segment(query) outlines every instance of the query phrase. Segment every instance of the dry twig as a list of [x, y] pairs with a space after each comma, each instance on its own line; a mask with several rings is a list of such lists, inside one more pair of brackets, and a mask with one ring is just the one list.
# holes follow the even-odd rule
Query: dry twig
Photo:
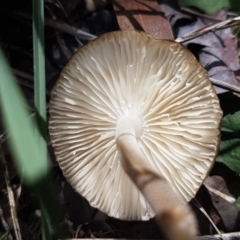
[[76, 28], [69, 25], [68, 24], [53, 20], [45, 18], [45, 25], [48, 26], [49, 26], [55, 29], [69, 34], [75, 36], [80, 37], [82, 39], [88, 40], [92, 40], [96, 38], [96, 36], [92, 34], [88, 33]]
[[[45, 25], [53, 28], [56, 30], [78, 37], [82, 39], [88, 40], [92, 40], [96, 38], [97, 36], [94, 35], [79, 29], [63, 22], [57, 20], [53, 20], [48, 18], [45, 18], [44, 21]], [[11, 13], [15, 15], [13, 15], [16, 19], [16, 16], [22, 17], [28, 20], [31, 20], [31, 16], [27, 13], [14, 11], [14, 12]]]
[[12, 240], [12, 237], [9, 231], [9, 227], [7, 222], [5, 221], [3, 211], [0, 205], [0, 220], [3, 227], [6, 232], [5, 234], [7, 238], [8, 236], [8, 240]]
[[[0, 158], [2, 165], [4, 173], [4, 175], [6, 183], [8, 196], [10, 208], [11, 215], [14, 232], [17, 240], [22, 240], [20, 228], [17, 216], [16, 210], [16, 206], [14, 198], [13, 189], [12, 191], [7, 165], [4, 154], [0, 144]], [[8, 230], [10, 230], [9, 228]]]
[[211, 187], [204, 183], [203, 185], [208, 189], [208, 191], [213, 193], [219, 197], [220, 197], [229, 202], [230, 203], [234, 203], [236, 202], [235, 198], [234, 198], [223, 193]]
[[199, 209], [204, 215], [208, 220], [219, 235], [221, 236], [221, 232], [220, 231], [215, 224], [211, 218], [205, 210], [200, 204], [197, 200], [198, 199], [194, 199], [193, 202]]
[[226, 82], [213, 78], [209, 77], [211, 78], [209, 78], [213, 85], [218, 86], [225, 89], [230, 90], [236, 93], [240, 93], [240, 87], [236, 86], [237, 85], [230, 84], [227, 82]]
[[197, 16], [203, 18], [211, 20], [218, 22], [221, 22], [222, 20], [222, 19], [206, 14], [201, 13], [189, 8], [186, 8], [182, 7], [181, 10], [186, 12]]
[[232, 27], [238, 25], [240, 25], [240, 17], [236, 17], [236, 18], [226, 20], [216, 24], [210, 25], [208, 25], [196, 30], [189, 33], [184, 36], [180, 37], [174, 40], [177, 42], [181, 43], [197, 37], [205, 34], [212, 31], [216, 31], [222, 29]]
[[[235, 232], [231, 233], [223, 234], [221, 236], [219, 235], [207, 236], [209, 235], [205, 236], [201, 236], [197, 237], [197, 239], [195, 240], [239, 240], [240, 238], [240, 232]], [[124, 238], [120, 239], [114, 238], [108, 238], [108, 240], [140, 240], [138, 239], [126, 239]], [[70, 239], [60, 239], [63, 240], [80, 240], [80, 238], [72, 238]], [[86, 240], [92, 240], [92, 238], [83, 238]], [[107, 240], [103, 238], [102, 238], [98, 238], [98, 240]]]

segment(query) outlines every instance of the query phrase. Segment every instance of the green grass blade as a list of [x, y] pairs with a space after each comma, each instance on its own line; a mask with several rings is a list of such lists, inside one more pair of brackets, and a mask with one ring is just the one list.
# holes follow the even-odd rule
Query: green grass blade
[[1, 236], [0, 239], [1, 240], [5, 240], [8, 234], [8, 232], [7, 232]]
[[37, 196], [40, 202], [44, 229], [43, 234], [43, 239], [49, 240], [63, 238], [68, 235], [69, 235], [64, 224], [63, 212], [59, 206], [54, 195], [54, 189], [49, 180], [49, 165], [45, 153], [43, 153], [39, 147], [39, 143], [38, 141], [40, 133], [36, 130], [37, 128], [33, 121], [29, 117], [30, 114], [26, 108], [27, 104], [21, 93], [19, 86], [17, 85], [4, 56], [0, 49], [0, 109], [4, 125], [9, 135], [9, 143], [14, 156], [15, 164], [20, 174], [22, 173], [22, 178], [25, 184], [27, 184]]
[[42, 238], [46, 240], [63, 238], [69, 236], [68, 232], [64, 223], [63, 213], [60, 208], [53, 193], [54, 189], [49, 180], [49, 166], [47, 156], [47, 145], [45, 139], [47, 130], [46, 125], [45, 80], [45, 73], [43, 36], [43, 0], [37, 0], [33, 2], [34, 7], [33, 28], [35, 68], [35, 98], [37, 125], [29, 117], [30, 114], [26, 108], [27, 104], [10, 70], [10, 68], [1, 50], [0, 51], [0, 109], [4, 124], [9, 136], [9, 143], [14, 156], [15, 164], [19, 172], [22, 176], [24, 183], [28, 185], [38, 198], [41, 206], [42, 220]]
[[[38, 126], [38, 128], [41, 134], [37, 134], [36, 136], [39, 148], [41, 151], [43, 157], [42, 161], [47, 161], [47, 154], [46, 133], [47, 129], [46, 122], [46, 96], [45, 65], [44, 42], [44, 0], [32, 0], [33, 7], [32, 11], [33, 13], [33, 44], [34, 66], [34, 98], [36, 115], [36, 119]], [[53, 232], [52, 225], [54, 221], [51, 215], [52, 207], [48, 200], [44, 201], [44, 191], [47, 190], [41, 187], [43, 186], [47, 187], [48, 181], [42, 182], [42, 185], [39, 185], [38, 192], [42, 197], [40, 198], [40, 202], [42, 217], [42, 239], [47, 240], [52, 239]], [[50, 187], [48, 191], [51, 191]]]
[[33, 8], [33, 45], [34, 67], [34, 98], [36, 114], [36, 119], [41, 135], [37, 135], [39, 136], [38, 142], [39, 140], [39, 147], [47, 158], [47, 148], [45, 138], [46, 140], [46, 133], [47, 129], [46, 122], [46, 90], [45, 69], [45, 65], [44, 42], [44, 0], [32, 0]]
[[16, 83], [8, 65], [4, 56], [0, 49], [0, 73], [1, 71], [0, 80], [0, 104], [2, 112], [4, 124], [8, 131], [10, 136], [9, 141], [13, 151], [15, 158], [17, 159], [16, 164], [20, 172], [23, 171], [23, 180], [29, 185], [33, 185], [41, 179], [47, 176], [48, 170], [48, 162], [43, 160], [46, 159], [45, 154], [41, 152], [37, 143], [36, 142], [36, 134], [34, 134], [36, 129], [32, 121], [28, 116], [30, 115], [25, 106], [27, 106], [26, 102], [22, 95], [18, 86]]
[[[14, 80], [8, 65], [1, 51], [0, 54], [0, 70], [1, 74], [0, 85], [0, 101], [4, 124], [10, 136], [9, 141], [12, 152], [16, 161], [15, 162], [19, 172], [22, 173], [22, 177], [24, 182], [35, 190], [36, 194], [40, 183], [47, 178], [48, 174], [48, 163], [46, 160], [46, 155], [39, 147], [39, 143], [38, 139], [40, 134], [37, 134], [36, 128], [30, 118], [28, 117], [30, 114], [27, 110], [25, 101], [21, 93], [19, 88]], [[43, 233], [44, 237], [47, 231], [48, 235], [46, 236], [50, 237], [50, 232], [45, 229], [44, 228]]]

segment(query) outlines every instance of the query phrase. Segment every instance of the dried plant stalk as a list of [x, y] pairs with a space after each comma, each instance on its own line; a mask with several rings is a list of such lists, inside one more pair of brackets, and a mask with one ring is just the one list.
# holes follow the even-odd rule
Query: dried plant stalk
[[218, 86], [220, 87], [236, 93], [240, 93], [240, 87], [237, 86], [229, 83], [227, 82], [226, 82], [213, 78], [209, 77], [211, 78], [209, 78], [213, 85]]
[[235, 26], [240, 25], [240, 17], [234, 17], [236, 18], [226, 20], [216, 24], [210, 25], [205, 26], [201, 28], [191, 32], [183, 36], [176, 39], [174, 40], [177, 42], [181, 43], [197, 37], [205, 34], [212, 31], [216, 31], [222, 29], [231, 27]]
[[4, 172], [4, 175], [6, 183], [8, 196], [10, 208], [10, 210], [12, 221], [14, 232], [17, 240], [22, 240], [20, 228], [17, 216], [16, 210], [16, 206], [13, 192], [10, 181], [9, 174], [5, 157], [1, 147], [1, 144], [0, 146], [0, 158]]
[[[207, 236], [209, 235], [204, 236], [200, 236], [195, 239], [198, 240], [235, 240], [240, 239], [240, 232], [234, 232], [232, 233], [223, 234], [220, 236], [221, 235]], [[121, 238], [123, 239], [115, 238], [108, 238], [108, 240], [139, 240], [137, 239], [131, 239]], [[84, 238], [70, 238], [72, 239], [68, 238], [70, 239], [59, 239], [62, 240], [79, 240]], [[92, 240], [92, 238], [86, 238], [83, 240]], [[106, 240], [103, 238], [98, 238], [98, 240]]]

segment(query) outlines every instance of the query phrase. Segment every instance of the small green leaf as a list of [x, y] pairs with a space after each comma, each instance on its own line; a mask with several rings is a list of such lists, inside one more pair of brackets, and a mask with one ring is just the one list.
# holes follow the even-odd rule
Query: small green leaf
[[190, 0], [179, 0], [179, 4], [183, 7], [196, 7], [205, 12], [209, 14], [212, 13], [216, 12], [222, 9], [223, 8], [230, 7], [230, 5], [229, 0], [194, 0], [196, 1]]
[[239, 210], [240, 210], [240, 196], [239, 196], [236, 201], [236, 204]]
[[229, 114], [224, 117], [222, 121], [222, 131], [236, 132], [240, 131], [240, 111], [237, 112], [233, 114]]
[[236, 172], [236, 173], [240, 175], [240, 140], [238, 139], [234, 139], [236, 140], [232, 140], [222, 141], [220, 147], [220, 152], [218, 158], [217, 156], [217, 161], [220, 162], [224, 163], [226, 165], [232, 170]]
[[240, 111], [233, 114], [229, 114], [224, 117], [222, 123], [222, 140], [220, 146], [220, 151], [218, 156], [217, 159], [218, 162], [221, 162], [228, 166], [231, 170], [235, 171], [236, 173], [240, 175]]

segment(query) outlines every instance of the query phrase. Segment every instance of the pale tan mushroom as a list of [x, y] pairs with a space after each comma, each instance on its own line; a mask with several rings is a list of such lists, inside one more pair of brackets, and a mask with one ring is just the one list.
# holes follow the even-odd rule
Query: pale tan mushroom
[[189, 209], [185, 204], [193, 198], [214, 164], [219, 145], [219, 128], [222, 114], [216, 94], [208, 78], [207, 72], [189, 51], [179, 44], [172, 41], [162, 40], [157, 40], [142, 32], [132, 31], [120, 31], [105, 34], [80, 49], [72, 58], [63, 70], [59, 79], [53, 90], [50, 105], [50, 115], [49, 130], [57, 160], [66, 178], [77, 192], [86, 198], [92, 206], [98, 208], [109, 215], [117, 218], [129, 220], [148, 220], [156, 215], [157, 219], [170, 239], [192, 239], [196, 234], [196, 226], [194, 217]]

